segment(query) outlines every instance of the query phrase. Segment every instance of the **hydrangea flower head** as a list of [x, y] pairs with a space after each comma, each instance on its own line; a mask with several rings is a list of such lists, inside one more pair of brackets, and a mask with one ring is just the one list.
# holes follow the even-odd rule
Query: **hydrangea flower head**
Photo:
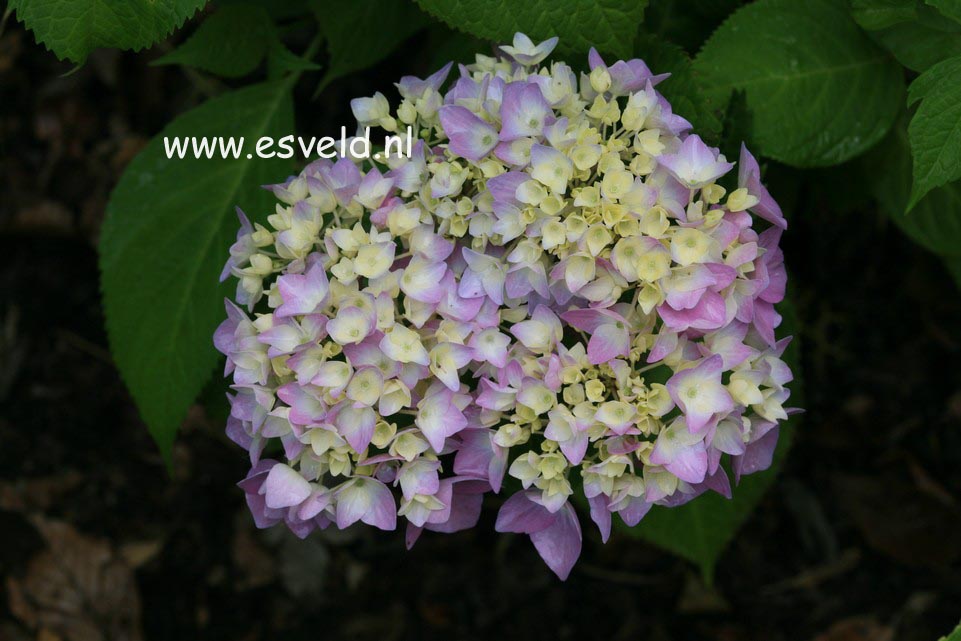
[[731, 497], [731, 484], [721, 460], [728, 458], [736, 479], [769, 466], [793, 377], [781, 357], [789, 339], [776, 337], [786, 277], [778, 241], [787, 223], [762, 182], [757, 161], [743, 147], [730, 193], [718, 183], [736, 166], [702, 140], [653, 87], [661, 80], [639, 59], [608, 64], [592, 49], [588, 72], [578, 77], [565, 63], [544, 63], [557, 39], [537, 44], [519, 33], [499, 58], [480, 56], [450, 80], [451, 64], [424, 80], [406, 76], [397, 85], [402, 100], [393, 108], [383, 94], [351, 101], [358, 124], [395, 132], [409, 126], [420, 136], [411, 156], [366, 162], [359, 159], [318, 160], [272, 190], [279, 202], [263, 227], [244, 217], [223, 276], [237, 278], [237, 294], [214, 338], [233, 381], [228, 436], [250, 453], [251, 471], [240, 484], [259, 528], [283, 522], [297, 535], [361, 522], [388, 531], [404, 525], [409, 546], [426, 530], [452, 533], [476, 525], [484, 496], [519, 487], [502, 502], [495, 528], [528, 535], [550, 569], [565, 579], [580, 554], [584, 511], [607, 540], [614, 515], [633, 526], [655, 505], [674, 508], [709, 490]]

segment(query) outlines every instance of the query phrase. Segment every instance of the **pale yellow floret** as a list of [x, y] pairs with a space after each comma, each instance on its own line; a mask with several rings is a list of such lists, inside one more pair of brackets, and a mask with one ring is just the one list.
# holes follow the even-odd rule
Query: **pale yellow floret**
[[517, 457], [511, 465], [509, 469], [509, 474], [513, 477], [519, 479], [526, 487], [535, 479], [539, 477], [540, 473], [539, 467], [540, 455], [533, 451], [529, 451]]
[[272, 370], [276, 376], [283, 378], [292, 374], [292, 372], [287, 365], [287, 361], [291, 355], [280, 355], [270, 360]]
[[637, 259], [636, 272], [640, 279], [648, 283], [652, 283], [671, 274], [671, 255], [664, 251], [651, 250], [644, 253]]
[[378, 448], [386, 448], [396, 434], [397, 428], [396, 424], [388, 422], [382, 419], [377, 421], [372, 438], [371, 443]]
[[611, 75], [607, 69], [603, 67], [595, 67], [589, 75], [590, 86], [593, 90], [599, 93], [603, 93], [610, 89], [612, 81]]
[[588, 400], [595, 403], [603, 402], [606, 394], [606, 386], [599, 380], [595, 379], [593, 380], [589, 380], [585, 385], [585, 392]]
[[414, 105], [408, 100], [404, 98], [397, 110], [397, 118], [407, 125], [412, 125], [416, 122], [418, 114]]
[[392, 455], [400, 456], [405, 460], [409, 462], [414, 460], [417, 456], [426, 451], [429, 447], [429, 443], [415, 432], [409, 431], [397, 435], [391, 444], [388, 451]]
[[685, 266], [703, 262], [708, 258], [712, 245], [712, 239], [706, 234], [694, 228], [681, 228], [676, 231], [671, 239], [671, 256], [678, 265]]
[[331, 273], [335, 278], [343, 283], [350, 283], [355, 281], [357, 276], [354, 270], [354, 263], [352, 259], [345, 256], [336, 264], [331, 269]]
[[653, 309], [664, 301], [664, 294], [662, 289], [657, 284], [648, 283], [643, 286], [638, 295], [637, 302], [645, 314], [650, 314]]
[[371, 407], [377, 403], [381, 396], [384, 384], [383, 377], [377, 369], [362, 369], [355, 374], [348, 385], [346, 392], [349, 399], [366, 406]]
[[352, 450], [348, 447], [341, 446], [327, 451], [327, 455], [329, 471], [332, 476], [350, 476], [352, 467], [351, 454]]
[[388, 342], [393, 348], [391, 357], [403, 363], [408, 363], [427, 359], [427, 352], [420, 340], [420, 335], [416, 332], [401, 325], [395, 325], [386, 335]]
[[742, 405], [749, 406], [763, 403], [764, 399], [763, 395], [756, 381], [749, 375], [739, 371], [735, 371], [731, 376], [727, 388], [734, 401]]
[[746, 210], [758, 204], [759, 200], [754, 196], [750, 194], [746, 188], [738, 188], [729, 194], [726, 205], [728, 209], [733, 212], [737, 212]]
[[371, 279], [378, 278], [387, 272], [393, 263], [393, 256], [378, 245], [368, 245], [360, 248], [354, 261], [353, 266], [353, 270], [355, 274]]
[[613, 238], [610, 232], [606, 227], [600, 225], [596, 225], [590, 228], [586, 236], [586, 241], [589, 252], [594, 256], [598, 256], [611, 242]]
[[664, 237], [670, 227], [670, 223], [668, 219], [666, 210], [663, 207], [655, 206], [642, 214], [640, 222], [640, 229], [643, 234], [656, 238], [660, 238]]
[[577, 215], [570, 215], [563, 221], [567, 231], [567, 238], [568, 242], [576, 242], [586, 232], [588, 225], [583, 216]]
[[601, 182], [601, 193], [607, 198], [616, 201], [626, 194], [633, 187], [634, 176], [631, 172], [626, 170], [621, 167], [607, 172]]
[[701, 189], [701, 198], [708, 204], [716, 204], [725, 196], [726, 191], [722, 186], [712, 183]]
[[596, 165], [604, 148], [597, 144], [582, 143], [575, 146], [571, 153], [571, 158], [576, 168], [581, 171], [589, 170]]
[[499, 427], [493, 438], [494, 443], [502, 447], [511, 447], [525, 443], [530, 439], [531, 431], [529, 427], [523, 427], [514, 423], [508, 423]]

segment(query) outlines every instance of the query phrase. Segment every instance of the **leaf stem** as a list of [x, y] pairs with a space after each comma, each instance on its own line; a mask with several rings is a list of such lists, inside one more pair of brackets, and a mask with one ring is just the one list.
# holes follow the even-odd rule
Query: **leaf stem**
[[[323, 35], [318, 32], [311, 41], [304, 52], [303, 57], [304, 60], [310, 61], [318, 51], [323, 41]], [[293, 71], [286, 81], [287, 86], [291, 88], [299, 79], [304, 70], [302, 69], [298, 69]]]

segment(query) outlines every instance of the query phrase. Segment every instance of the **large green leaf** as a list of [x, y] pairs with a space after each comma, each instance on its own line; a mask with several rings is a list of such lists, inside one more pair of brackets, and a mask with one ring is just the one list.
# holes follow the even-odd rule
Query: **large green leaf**
[[417, 0], [418, 4], [426, 11], [454, 28], [484, 39], [509, 45], [515, 32], [522, 32], [537, 41], [556, 36], [560, 39], [557, 49], [560, 56], [575, 56], [569, 62], [574, 64], [585, 58], [589, 48], [593, 46], [601, 52], [624, 58], [631, 56], [636, 33], [643, 16], [646, 0]]
[[917, 0], [851, 0], [851, 13], [858, 24], [867, 30], [878, 30], [890, 27], [894, 25], [915, 19], [917, 15], [916, 6]]
[[176, 431], [194, 397], [199, 393], [219, 359], [212, 345], [212, 333], [224, 315], [223, 300], [230, 288], [219, 284], [217, 279], [238, 225], [233, 209], [237, 205], [258, 219], [273, 211], [273, 197], [259, 186], [284, 180], [291, 166], [279, 159], [220, 159], [166, 158], [164, 137], [205, 136], [244, 136], [247, 150], [262, 136], [280, 137], [293, 131], [293, 113], [289, 82], [255, 85], [219, 96], [176, 118], [131, 162], [109, 199], [100, 245], [100, 263], [107, 329], [114, 358], [142, 416], [164, 455], [168, 457]]
[[918, 21], [898, 24], [872, 34], [899, 62], [913, 71], [922, 72], [938, 62], [953, 56], [961, 55], [961, 30], [947, 30], [935, 28]]
[[870, 188], [882, 211], [913, 240], [946, 260], [950, 267], [961, 260], [961, 180], [933, 189], [921, 198], [909, 214], [904, 214], [911, 192], [911, 161], [906, 124], [903, 117], [878, 147], [865, 157], [866, 174], [872, 178]]
[[330, 60], [326, 73], [318, 89], [318, 93], [332, 81], [347, 74], [364, 69], [384, 59], [408, 38], [428, 24], [427, 18], [412, 2], [396, 0], [351, 0], [347, 2], [332, 2], [313, 0], [312, 5], [327, 43]]
[[926, 4], [936, 8], [942, 13], [957, 22], [961, 23], [961, 0], [925, 0]]
[[205, 4], [207, 0], [11, 0], [10, 6], [27, 28], [33, 31], [38, 42], [42, 43], [60, 58], [82, 63], [93, 49], [103, 47], [138, 50], [166, 37]]
[[744, 91], [753, 117], [752, 144], [763, 154], [791, 165], [803, 167], [834, 165], [866, 151], [883, 137], [898, 114], [903, 98], [902, 70], [899, 65], [860, 30], [841, 2], [829, 0], [759, 0], [735, 12], [707, 42], [695, 60], [695, 67], [704, 77], [708, 88], [724, 102], [736, 88]]
[[920, 104], [909, 126], [909, 137], [913, 161], [913, 186], [908, 208], [912, 208], [929, 191], [961, 177], [961, 56], [943, 61], [932, 67], [911, 84], [908, 94], [909, 105], [920, 100]]
[[919, 0], [852, 0], [852, 15], [859, 25], [870, 31], [871, 37], [894, 56], [903, 65], [914, 71], [922, 72], [944, 59], [961, 54], [961, 25], [947, 18], [936, 9], [926, 5]]
[[[773, 482], [790, 446], [794, 431], [799, 423], [799, 415], [795, 415], [782, 426], [772, 465], [768, 470], [744, 477], [734, 491], [730, 500], [712, 492], [707, 493], [679, 507], [667, 508], [655, 506], [636, 527], [629, 528], [621, 524], [623, 531], [651, 542], [697, 564], [707, 581], [711, 581], [718, 558], [756, 507]], [[778, 335], [794, 335], [795, 339], [785, 352], [785, 360], [791, 366], [795, 379], [790, 385], [792, 406], [803, 407], [803, 382], [800, 369], [796, 315], [788, 300], [778, 307], [784, 318]]]
[[226, 77], [238, 77], [250, 73], [258, 66], [277, 37], [269, 15], [264, 7], [250, 3], [238, 3], [225, 6], [206, 18], [192, 35], [177, 48], [155, 61], [154, 64], [184, 64]]
[[[903, 209], [899, 212], [890, 211], [889, 213], [896, 224], [915, 241], [932, 251], [943, 256], [961, 256], [961, 183], [955, 182], [933, 190], [923, 197], [909, 214], [905, 214]], [[890, 209], [895, 201], [888, 201], [886, 209]], [[897, 202], [902, 203], [906, 202], [899, 198]], [[897, 179], [889, 175], [892, 181]]]

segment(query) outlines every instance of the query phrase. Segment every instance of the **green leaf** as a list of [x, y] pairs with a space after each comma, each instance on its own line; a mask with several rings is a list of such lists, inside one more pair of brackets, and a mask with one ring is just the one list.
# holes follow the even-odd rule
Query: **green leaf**
[[723, 105], [734, 89], [743, 89], [753, 117], [752, 142], [760, 153], [795, 167], [836, 165], [867, 150], [882, 138], [897, 117], [903, 97], [902, 68], [860, 30], [841, 3], [831, 0], [759, 0], [737, 11], [715, 32], [695, 59], [695, 69], [703, 75], [707, 88]]
[[961, 623], [957, 628], [946, 637], [942, 637], [939, 641], [961, 641]]
[[509, 44], [516, 32], [523, 32], [537, 42], [556, 36], [560, 38], [557, 50], [559, 56], [574, 56], [568, 62], [574, 64], [585, 58], [590, 47], [595, 47], [601, 52], [625, 58], [631, 55], [638, 26], [642, 21], [646, 0], [417, 0], [418, 4], [427, 12], [456, 29], [499, 44]]
[[893, 55], [901, 64], [914, 71], [922, 72], [944, 59], [961, 54], [961, 25], [948, 19], [937, 10], [917, 0], [854, 0], [852, 4], [852, 16], [862, 27], [871, 31], [870, 36]]
[[670, 101], [674, 112], [687, 119], [694, 125], [694, 131], [711, 144], [716, 144], [720, 138], [722, 123], [720, 117], [720, 107], [713, 102], [708, 94], [701, 90], [699, 78], [693, 69], [691, 60], [684, 50], [660, 37], [642, 33], [638, 37], [634, 53], [644, 60], [653, 73], [671, 72], [671, 76], [657, 85], [657, 89]]
[[916, 8], [916, 0], [851, 0], [851, 13], [857, 23], [862, 27], [869, 30], [878, 30], [915, 19], [917, 15]]
[[[768, 470], [743, 477], [733, 492], [733, 499], [727, 499], [713, 492], [709, 492], [681, 506], [670, 508], [655, 506], [636, 527], [629, 528], [616, 519], [626, 533], [641, 538], [697, 564], [708, 582], [712, 581], [715, 564], [723, 551], [755, 508], [773, 482], [790, 446], [794, 431], [799, 423], [799, 415], [795, 415], [782, 426], [772, 465]], [[785, 359], [792, 369], [796, 379], [790, 384], [792, 405], [803, 407], [803, 383], [800, 370], [796, 315], [788, 300], [778, 306], [784, 319], [778, 335], [796, 335], [785, 353]]]
[[345, 75], [368, 67], [382, 60], [408, 38], [427, 25], [428, 21], [412, 2], [395, 0], [352, 0], [348, 2], [328, 2], [314, 0], [312, 6], [316, 13], [322, 32], [326, 38], [330, 60], [327, 72], [315, 94], [319, 94], [330, 82]]
[[907, 206], [908, 210], [912, 209], [922, 197], [932, 189], [961, 177], [961, 55], [938, 63], [916, 79], [909, 88], [908, 97], [909, 105], [920, 100], [920, 105], [912, 119], [909, 128], [909, 138], [913, 160], [913, 183], [911, 197]]
[[68, 59], [82, 64], [92, 50], [101, 47], [140, 50], [166, 37], [206, 4], [205, 0], [12, 0], [9, 6], [16, 11], [18, 19], [34, 32], [36, 39], [61, 59]]
[[941, 13], [957, 22], [961, 23], [961, 0], [925, 0], [926, 4], [939, 10]]
[[719, 146], [720, 150], [728, 158], [739, 158], [741, 145], [750, 138], [753, 127], [753, 116], [747, 104], [745, 95], [743, 91], [735, 91], [732, 95], [725, 110], [722, 125], [723, 134]]
[[129, 165], [109, 199], [100, 242], [100, 264], [106, 323], [111, 349], [122, 376], [162, 453], [168, 460], [175, 433], [191, 402], [204, 386], [219, 358], [212, 345], [212, 333], [224, 316], [223, 300], [231, 288], [218, 284], [218, 277], [238, 225], [233, 208], [239, 206], [256, 219], [273, 211], [273, 197], [259, 186], [286, 178], [290, 165], [279, 159], [166, 158], [163, 137], [206, 136], [243, 136], [248, 149], [262, 136], [280, 137], [293, 131], [293, 111], [289, 82], [256, 85], [221, 95], [177, 117]]
[[911, 192], [911, 180], [910, 176], [911, 160], [906, 124], [903, 117], [880, 145], [863, 159], [867, 175], [872, 178], [869, 186], [882, 211], [914, 241], [944, 258], [961, 258], [961, 181], [956, 181], [944, 186], [933, 189], [917, 202], [910, 214], [904, 214]]
[[961, 183], [955, 182], [931, 191], [917, 203], [910, 214], [905, 214], [904, 209], [891, 216], [895, 223], [912, 239], [931, 251], [944, 256], [961, 256]]
[[933, 65], [947, 58], [961, 54], [961, 33], [937, 29], [918, 22], [906, 22], [876, 32], [871, 35], [904, 66], [914, 71], [923, 72]]
[[158, 65], [183, 64], [226, 77], [238, 77], [246, 75], [255, 70], [263, 59], [271, 43], [277, 39], [270, 17], [264, 8], [250, 3], [239, 3], [223, 7], [205, 19], [193, 34], [177, 48], [152, 63]]

